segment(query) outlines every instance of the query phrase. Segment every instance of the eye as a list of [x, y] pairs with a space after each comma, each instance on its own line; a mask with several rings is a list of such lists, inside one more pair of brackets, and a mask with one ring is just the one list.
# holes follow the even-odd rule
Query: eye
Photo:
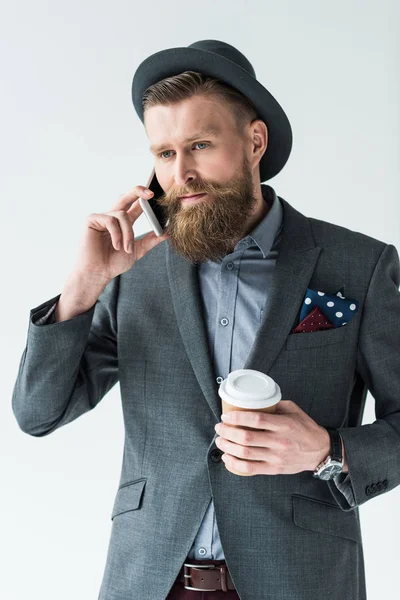
[[[164, 158], [165, 160], [167, 159], [162, 156], [162, 155], [168, 152], [171, 152], [169, 150], [165, 151], [164, 151], [158, 154], [159, 159], [160, 158]], [[207, 146], [210, 144], [203, 142], [198, 142], [194, 144], [195, 146], [201, 144], [201, 145], [205, 145]]]
[[162, 152], [157, 155], [159, 158], [163, 158], [162, 154], [163, 155], [165, 152], [169, 152], [168, 151], [164, 151]]

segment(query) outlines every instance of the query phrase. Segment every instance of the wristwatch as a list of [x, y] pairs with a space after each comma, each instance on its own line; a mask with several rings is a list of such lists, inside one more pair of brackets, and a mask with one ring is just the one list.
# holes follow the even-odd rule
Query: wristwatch
[[337, 429], [325, 427], [330, 436], [331, 446], [330, 454], [318, 465], [314, 471], [313, 476], [323, 480], [331, 480], [337, 475], [342, 472], [344, 462], [343, 457], [341, 436]]

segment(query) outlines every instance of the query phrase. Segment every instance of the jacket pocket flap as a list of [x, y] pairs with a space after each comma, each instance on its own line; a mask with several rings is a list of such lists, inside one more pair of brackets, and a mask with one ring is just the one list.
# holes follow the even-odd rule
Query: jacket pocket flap
[[361, 543], [361, 539], [357, 517], [354, 511], [344, 511], [339, 507], [323, 501], [299, 495], [292, 495], [293, 517], [293, 521], [297, 526], [325, 534], [346, 538]]
[[119, 487], [115, 498], [114, 507], [113, 505], [111, 521], [116, 515], [138, 509], [142, 495], [144, 487], [146, 483], [146, 479], [141, 479], [126, 483]]
[[320, 330], [312, 332], [301, 332], [289, 334], [286, 340], [286, 348], [290, 350], [303, 349], [319, 346], [324, 346], [337, 343], [342, 341], [348, 332], [346, 329], [347, 325], [342, 325], [344, 326], [324, 330]]

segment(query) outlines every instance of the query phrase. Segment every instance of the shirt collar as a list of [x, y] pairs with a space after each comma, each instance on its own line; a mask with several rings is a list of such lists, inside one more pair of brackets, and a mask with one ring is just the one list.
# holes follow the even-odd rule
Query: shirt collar
[[244, 248], [258, 246], [261, 251], [264, 259], [266, 258], [270, 251], [277, 235], [281, 229], [283, 218], [283, 212], [282, 205], [273, 188], [265, 184], [261, 184], [262, 195], [264, 199], [270, 206], [268, 212], [258, 225], [244, 238], [236, 244], [234, 251]]

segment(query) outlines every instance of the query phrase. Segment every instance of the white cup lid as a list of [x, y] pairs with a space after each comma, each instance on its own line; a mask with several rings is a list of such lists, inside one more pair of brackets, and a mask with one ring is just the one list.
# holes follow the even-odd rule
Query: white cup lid
[[250, 369], [240, 369], [231, 372], [225, 380], [220, 384], [218, 392], [221, 398], [228, 403], [243, 408], [263, 408], [271, 406], [280, 401], [281, 397], [281, 391], [279, 385], [269, 376], [259, 371]]

